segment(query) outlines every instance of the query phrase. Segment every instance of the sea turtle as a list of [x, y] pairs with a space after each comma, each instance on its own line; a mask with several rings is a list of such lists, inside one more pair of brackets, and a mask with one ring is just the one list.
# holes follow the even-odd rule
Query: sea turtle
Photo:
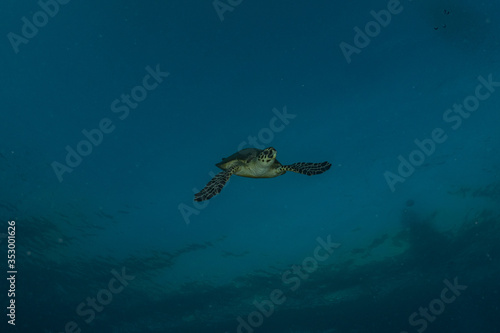
[[301, 162], [288, 165], [283, 165], [276, 159], [277, 151], [273, 147], [269, 147], [263, 150], [252, 148], [243, 149], [228, 157], [223, 159], [216, 166], [225, 171], [223, 171], [214, 176], [200, 192], [195, 194], [194, 201], [202, 201], [210, 199], [219, 193], [233, 174], [244, 177], [259, 178], [270, 178], [282, 175], [289, 171], [311, 176], [323, 173], [328, 170], [331, 166], [330, 162], [314, 163]]

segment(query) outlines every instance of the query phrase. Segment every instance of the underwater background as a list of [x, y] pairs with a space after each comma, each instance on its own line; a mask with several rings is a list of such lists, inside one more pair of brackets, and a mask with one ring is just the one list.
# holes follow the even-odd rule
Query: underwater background
[[[1, 53], [0, 174], [0, 257], [3, 269], [0, 287], [2, 314], [1, 332], [77, 333], [82, 332], [356, 333], [371, 332], [498, 332], [500, 260], [500, 92], [499, 3], [492, 1], [452, 0], [254, 1], [241, 0], [177, 1], [106, 1], [35, 0], [0, 3]], [[233, 176], [220, 194], [206, 202], [193, 202], [193, 197], [219, 170], [214, 164], [241, 149], [273, 147], [281, 164], [330, 161], [331, 170], [312, 177], [291, 173], [265, 180]], [[9, 244], [15, 244], [15, 296], [8, 261]]]

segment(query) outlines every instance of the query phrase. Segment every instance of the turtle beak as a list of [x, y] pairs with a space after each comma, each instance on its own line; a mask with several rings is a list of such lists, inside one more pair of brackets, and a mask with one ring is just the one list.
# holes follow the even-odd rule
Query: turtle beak
[[276, 158], [277, 154], [277, 150], [275, 148], [271, 147], [269, 147], [270, 158], [274, 158], [272, 159]]

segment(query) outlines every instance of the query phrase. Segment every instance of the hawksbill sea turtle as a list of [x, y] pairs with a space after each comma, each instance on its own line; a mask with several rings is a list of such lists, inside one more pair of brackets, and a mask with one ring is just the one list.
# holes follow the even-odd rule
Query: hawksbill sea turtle
[[194, 201], [204, 201], [209, 199], [220, 193], [222, 189], [232, 175], [254, 178], [273, 178], [284, 174], [288, 171], [294, 172], [310, 176], [320, 174], [328, 170], [332, 165], [328, 162], [316, 163], [300, 162], [289, 165], [283, 165], [276, 159], [277, 151], [272, 147], [268, 147], [263, 150], [252, 148], [243, 149], [228, 157], [223, 159], [216, 166], [223, 170], [223, 171], [214, 176], [201, 191], [195, 194]]

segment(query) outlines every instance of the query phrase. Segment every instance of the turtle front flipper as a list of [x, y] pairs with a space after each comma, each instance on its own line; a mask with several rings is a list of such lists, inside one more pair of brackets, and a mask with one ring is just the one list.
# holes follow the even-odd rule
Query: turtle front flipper
[[331, 165], [329, 162], [316, 163], [298, 162], [300, 163], [296, 163], [289, 165], [283, 166], [282, 169], [286, 171], [289, 171], [298, 173], [310, 176], [313, 175], [317, 175], [322, 173], [330, 169]]
[[228, 170], [223, 171], [214, 176], [201, 191], [195, 194], [194, 200], [198, 202], [208, 200], [213, 197], [220, 193], [222, 189], [225, 185], [231, 176], [237, 169], [237, 167], [234, 167]]

